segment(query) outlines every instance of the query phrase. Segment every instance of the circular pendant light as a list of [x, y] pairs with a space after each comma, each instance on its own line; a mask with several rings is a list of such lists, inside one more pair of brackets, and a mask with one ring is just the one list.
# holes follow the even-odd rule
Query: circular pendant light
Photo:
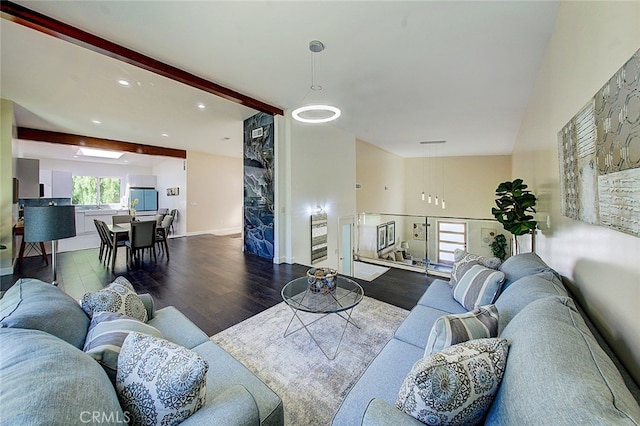
[[[329, 122], [335, 120], [341, 115], [341, 111], [339, 108], [327, 105], [310, 105], [306, 106], [300, 107], [292, 111], [292, 115], [295, 120], [305, 123], [309, 123], [316, 124]], [[307, 116], [303, 116], [304, 113], [312, 113]]]
[[[341, 116], [341, 110], [336, 107], [324, 104], [312, 104], [297, 108], [292, 111], [292, 116], [296, 121], [313, 124], [327, 123], [336, 119]], [[314, 54], [324, 51], [324, 44], [318, 40], [314, 40], [309, 43], [309, 49], [312, 54], [312, 70], [310, 91], [315, 91], [320, 92], [323, 86], [315, 84], [315, 65]]]

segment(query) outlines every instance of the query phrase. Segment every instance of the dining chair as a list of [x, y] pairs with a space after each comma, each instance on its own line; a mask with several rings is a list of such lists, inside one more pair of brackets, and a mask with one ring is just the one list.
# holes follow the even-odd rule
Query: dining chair
[[173, 234], [175, 232], [174, 229], [173, 222], [176, 221], [177, 216], [178, 214], [178, 210], [176, 209], [172, 209], [169, 214], [170, 215], [172, 216], [172, 220], [170, 228], [170, 232]]
[[144, 250], [148, 249], [152, 250], [154, 262], [155, 264], [157, 261], [155, 246], [156, 222], [154, 221], [139, 221], [135, 222], [131, 222], [131, 227], [129, 235], [129, 239], [125, 244], [127, 248], [128, 260], [128, 266], [133, 263], [134, 257], [136, 260], [136, 264], [142, 262], [144, 257]]
[[[111, 260], [114, 252], [113, 236], [108, 226], [104, 221], [98, 220], [94, 220], [97, 224], [101, 238], [104, 242], [105, 247], [105, 251], [102, 259], [104, 263], [108, 266], [112, 264]], [[118, 239], [116, 243], [118, 247], [124, 247], [128, 239]]]
[[170, 215], [166, 215], [163, 219], [161, 225], [156, 228], [155, 242], [157, 243], [162, 250], [164, 245], [164, 251], [167, 257], [167, 262], [169, 259], [168, 236], [170, 227], [173, 220], [173, 217]]
[[103, 261], [103, 254], [105, 254], [105, 252], [108, 246], [108, 242], [106, 240], [109, 238], [105, 238], [105, 236], [101, 225], [99, 220], [98, 219], [94, 219], [94, 224], [98, 233], [100, 240], [100, 245], [98, 258]]
[[121, 223], [127, 223], [131, 222], [132, 218], [131, 215], [115, 215], [113, 216], [112, 217], [112, 224], [115, 225]]

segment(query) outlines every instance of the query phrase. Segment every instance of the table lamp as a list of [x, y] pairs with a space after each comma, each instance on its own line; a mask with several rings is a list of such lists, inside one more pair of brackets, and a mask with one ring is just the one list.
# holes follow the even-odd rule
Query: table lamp
[[25, 242], [41, 242], [52, 241], [52, 257], [53, 279], [52, 284], [57, 286], [56, 256], [57, 246], [57, 240], [76, 236], [75, 217], [75, 206], [69, 205], [62, 206], [50, 205], [51, 206], [25, 207], [24, 212], [24, 219], [25, 223], [24, 234], [24, 238]]

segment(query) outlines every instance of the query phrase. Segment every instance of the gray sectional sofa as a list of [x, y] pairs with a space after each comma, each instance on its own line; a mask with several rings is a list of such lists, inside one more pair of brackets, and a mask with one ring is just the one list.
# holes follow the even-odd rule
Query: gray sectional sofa
[[[559, 275], [549, 267], [534, 253], [526, 253], [509, 258], [500, 267], [506, 278], [502, 291], [495, 302], [499, 315], [498, 336], [507, 339], [510, 346], [504, 376], [497, 394], [485, 419], [485, 424], [508, 425], [536, 425], [543, 424], [566, 425], [640, 425], [640, 392], [637, 385], [621, 372], [599, 344], [565, 288]], [[389, 342], [368, 367], [348, 393], [333, 420], [334, 426], [369, 425], [418, 425], [422, 423], [394, 407], [398, 392], [407, 374], [415, 363], [424, 356], [425, 348], [433, 324], [440, 316], [467, 311], [451, 296], [451, 288], [447, 281], [436, 280], [431, 285]]]
[[[90, 320], [77, 302], [54, 286], [40, 281], [24, 279], [14, 284], [0, 301], [0, 421], [2, 425], [17, 425], [126, 424], [127, 419], [120, 406], [114, 386], [103, 369], [95, 360], [82, 351]], [[182, 424], [189, 425], [282, 425], [284, 421], [283, 403], [279, 396], [238, 361], [209, 339], [207, 335], [175, 308], [169, 307], [154, 311], [152, 298], [148, 295], [140, 295], [147, 311], [148, 324], [160, 330], [164, 338], [194, 351], [208, 361], [206, 404]]]

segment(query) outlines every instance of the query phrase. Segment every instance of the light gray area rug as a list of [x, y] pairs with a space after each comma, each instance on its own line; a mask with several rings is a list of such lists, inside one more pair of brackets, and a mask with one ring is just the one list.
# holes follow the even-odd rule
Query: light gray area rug
[[[234, 356], [272, 388], [283, 400], [286, 426], [310, 425], [329, 425], [342, 400], [367, 366], [390, 339], [395, 331], [408, 314], [408, 311], [365, 296], [363, 300], [354, 310], [351, 318], [361, 329], [349, 324], [335, 359], [329, 361], [303, 328], [285, 337], [284, 333], [293, 315], [291, 309], [283, 302], [211, 337], [212, 340]], [[313, 323], [309, 328], [325, 351], [331, 355], [335, 352], [345, 321], [333, 313]], [[313, 314], [304, 314], [303, 320], [307, 324], [320, 316]], [[302, 326], [295, 318], [288, 333]]]

